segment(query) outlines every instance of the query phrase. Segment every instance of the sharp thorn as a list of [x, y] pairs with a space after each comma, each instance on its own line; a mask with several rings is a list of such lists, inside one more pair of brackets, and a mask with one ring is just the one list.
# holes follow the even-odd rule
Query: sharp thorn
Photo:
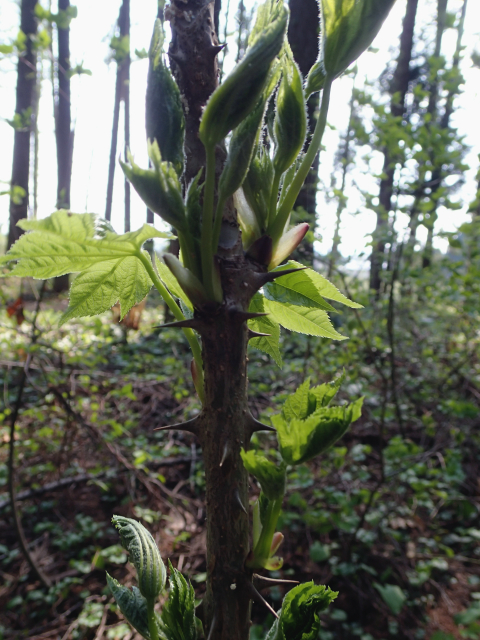
[[267, 608], [271, 614], [272, 613], [278, 620], [279, 617], [275, 610], [272, 607], [263, 597], [257, 590], [251, 582], [247, 580], [246, 582], [248, 591], [251, 599]]
[[235, 317], [236, 318], [243, 322], [259, 317], [262, 317], [268, 315], [267, 313], [245, 312], [243, 311], [234, 311]]
[[216, 615], [214, 615], [212, 620], [208, 636], [207, 640], [211, 640], [213, 633], [217, 623], [217, 619]]
[[238, 489], [237, 489], [234, 494], [235, 499], [236, 503], [240, 506], [241, 510], [247, 515], [248, 515], [248, 513], [240, 497]]
[[222, 457], [219, 466], [222, 467], [225, 462], [227, 458], [230, 454], [230, 448], [228, 445], [228, 443], [225, 443], [223, 450]]
[[270, 578], [253, 573], [253, 582], [255, 587], [260, 589], [269, 587], [277, 585], [288, 584], [299, 584], [299, 582], [294, 580], [278, 579], [274, 578]]
[[267, 337], [271, 336], [271, 334], [258, 332], [253, 330], [249, 329], [248, 334], [248, 339], [251, 339], [257, 337]]
[[193, 419], [183, 422], [171, 425], [164, 426], [153, 429], [155, 430], [153, 431], [173, 430], [189, 431], [195, 435], [198, 435], [199, 429], [199, 424], [198, 417], [193, 418]]
[[276, 430], [272, 427], [264, 424], [252, 416], [251, 412], [247, 412], [247, 429], [249, 433], [250, 438], [255, 432], [262, 431], [268, 431], [275, 432]]
[[185, 320], [168, 323], [161, 325], [157, 325], [153, 328], [161, 328], [159, 329], [168, 328], [185, 328], [198, 329], [200, 325], [199, 321], [194, 318], [185, 319]]
[[226, 44], [220, 44], [218, 45], [212, 45], [212, 46], [209, 50], [210, 53], [215, 56], [219, 54], [226, 46]]
[[259, 288], [267, 283], [271, 282], [277, 278], [299, 271], [307, 269], [307, 267], [297, 267], [278, 271], [272, 271], [265, 273], [260, 273], [256, 274], [256, 283]]

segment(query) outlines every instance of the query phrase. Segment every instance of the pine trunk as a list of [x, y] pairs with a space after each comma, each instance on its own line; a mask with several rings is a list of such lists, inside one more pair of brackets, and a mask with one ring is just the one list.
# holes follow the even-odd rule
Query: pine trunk
[[28, 111], [32, 109], [35, 95], [36, 77], [36, 57], [33, 38], [37, 30], [37, 24], [34, 12], [36, 0], [21, 0], [21, 19], [20, 28], [26, 37], [25, 50], [20, 56], [18, 62], [15, 114], [22, 118], [22, 125], [15, 128], [12, 169], [11, 188], [20, 187], [26, 192], [19, 203], [11, 197], [9, 211], [10, 215], [7, 248], [8, 250], [23, 232], [17, 225], [20, 220], [28, 217], [30, 158], [30, 140], [32, 129], [31, 122], [33, 113]]

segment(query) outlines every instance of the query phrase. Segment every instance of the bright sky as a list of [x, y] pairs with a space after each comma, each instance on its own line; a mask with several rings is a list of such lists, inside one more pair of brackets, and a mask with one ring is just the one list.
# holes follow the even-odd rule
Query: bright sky
[[[74, 212], [88, 211], [104, 215], [115, 81], [115, 63], [106, 64], [110, 44], [121, 0], [77, 0], [78, 16], [71, 24], [71, 43], [72, 65], [80, 63], [93, 72], [92, 76], [73, 77], [72, 82], [72, 113], [75, 124], [75, 137], [71, 207]], [[480, 4], [479, 0], [469, 0], [464, 41], [466, 48], [463, 67], [466, 82], [454, 123], [471, 147], [468, 160], [471, 170], [461, 194], [466, 205], [473, 197], [475, 186], [473, 177], [478, 166], [477, 155], [480, 151], [478, 123], [480, 71], [471, 67], [470, 54], [479, 40]], [[42, 92], [39, 117], [40, 145], [39, 174], [39, 217], [52, 213], [56, 198], [56, 164], [49, 61], [44, 58]], [[0, 180], [8, 182], [10, 178], [13, 143], [13, 130], [6, 121], [13, 116], [15, 106], [16, 60], [0, 57]], [[357, 256], [353, 263], [359, 265], [358, 257], [364, 250], [375, 223], [375, 215], [365, 209], [362, 199], [357, 196], [350, 198], [348, 210], [343, 215], [341, 252], [346, 256]], [[343, 77], [335, 82], [329, 116], [330, 129], [323, 140], [328, 150], [322, 154], [321, 176], [329, 184], [333, 155], [338, 145], [338, 135], [347, 127], [351, 80]], [[137, 162], [146, 166], [146, 149], [144, 127], [144, 101], [148, 60], [137, 60], [131, 66], [131, 146]], [[380, 50], [377, 54], [365, 53], [359, 61], [359, 78], [366, 76], [372, 80], [380, 75], [389, 56], [390, 47], [397, 45], [405, 4], [405, 0], [398, 0], [374, 45]], [[148, 48], [157, 6], [157, 0], [143, 0], [131, 3], [131, 50]], [[5, 43], [16, 37], [19, 23], [18, 1], [3, 0], [0, 4], [0, 42]], [[322, 254], [330, 249], [333, 233], [336, 203], [327, 205], [319, 195], [318, 231], [324, 238], [316, 247]], [[123, 174], [117, 166], [112, 221], [117, 231], [123, 232]], [[469, 218], [465, 208], [461, 211], [440, 213], [438, 229], [451, 230]], [[132, 188], [132, 228], [138, 228], [145, 220], [145, 207]], [[7, 231], [9, 198], [3, 195], [0, 199], [0, 224], [3, 232]], [[375, 192], [375, 178], [364, 173], [359, 165], [356, 179], [364, 189], [370, 187]], [[421, 0], [421, 21], [424, 25], [433, 13], [433, 0]], [[450, 57], [455, 45], [455, 35], [451, 29], [444, 38], [444, 53]], [[231, 0], [229, 30], [234, 33], [236, 4]], [[449, 11], [459, 10], [462, 0], [449, 0]], [[117, 152], [123, 150], [122, 113]], [[382, 157], [377, 152], [375, 171], [380, 173]], [[446, 242], [438, 239], [437, 246], [444, 247]], [[400, 217], [399, 227], [407, 222]], [[236, 50], [232, 39], [232, 53]]]

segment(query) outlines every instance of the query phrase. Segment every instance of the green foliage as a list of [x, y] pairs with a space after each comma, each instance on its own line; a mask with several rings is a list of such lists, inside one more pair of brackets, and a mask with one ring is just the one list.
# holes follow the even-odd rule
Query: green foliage
[[320, 627], [320, 621], [319, 614], [328, 608], [332, 601], [337, 597], [338, 593], [324, 586], [316, 586], [312, 581], [293, 588], [284, 598], [278, 619], [274, 623], [267, 635], [266, 640], [316, 640]]
[[386, 603], [394, 615], [399, 615], [402, 609], [406, 599], [405, 593], [403, 591], [398, 585], [390, 585], [392, 584], [381, 585], [375, 582], [373, 586], [374, 586], [380, 594], [385, 603]]
[[159, 625], [160, 631], [166, 640], [196, 640], [197, 636], [197, 628], [199, 622], [195, 615], [195, 596], [193, 588], [186, 580], [180, 572], [173, 568], [169, 561], [170, 574], [169, 583], [170, 583], [169, 596], [161, 612]]
[[244, 465], [249, 472], [256, 477], [260, 484], [263, 492], [268, 500], [275, 500], [282, 499], [285, 492], [285, 484], [286, 478], [285, 471], [286, 467], [283, 463], [279, 465], [272, 462], [265, 457], [252, 450], [247, 452], [242, 448], [241, 455]]
[[121, 584], [107, 573], [107, 582], [114, 598], [122, 613], [130, 624], [145, 638], [150, 640], [151, 636], [149, 631], [147, 605], [147, 601], [142, 595], [137, 587], [133, 586], [131, 590]]

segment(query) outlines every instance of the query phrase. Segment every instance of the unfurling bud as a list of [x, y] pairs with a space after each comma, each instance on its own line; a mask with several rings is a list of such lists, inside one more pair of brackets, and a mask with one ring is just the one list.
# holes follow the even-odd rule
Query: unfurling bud
[[307, 99], [314, 93], [320, 91], [323, 87], [325, 82], [326, 76], [323, 66], [323, 64], [321, 61], [317, 61], [311, 68], [309, 72], [306, 80], [304, 92], [305, 94], [305, 98]]
[[301, 76], [295, 61], [285, 54], [283, 64], [283, 73], [276, 101], [276, 112], [274, 124], [274, 133], [276, 146], [273, 162], [274, 170], [277, 175], [283, 174], [293, 163], [302, 149], [305, 140], [307, 125], [305, 100], [302, 85]]
[[153, 169], [142, 169], [134, 163], [132, 154], [128, 151], [128, 158], [129, 164], [120, 161], [124, 173], [144, 202], [151, 210], [159, 215], [168, 223], [180, 231], [185, 231], [186, 227], [185, 207], [182, 196], [180, 183], [176, 172], [171, 162], [162, 161], [159, 144], [155, 141], [149, 145], [149, 155], [153, 165]]
[[295, 249], [301, 242], [309, 229], [309, 223], [302, 223], [297, 225], [284, 234], [280, 239], [274, 248], [272, 258], [268, 266], [268, 270], [271, 270], [283, 262]]
[[155, 541], [152, 536], [140, 522], [121, 516], [113, 516], [112, 522], [119, 531], [122, 545], [130, 555], [130, 559], [137, 572], [138, 586], [141, 594], [148, 600], [156, 599], [163, 590], [166, 582], [166, 569]]
[[283, 5], [279, 5], [274, 20], [265, 27], [254, 40], [252, 45], [248, 48], [244, 57], [212, 95], [206, 107], [200, 123], [199, 136], [205, 146], [212, 147], [222, 140], [250, 114], [257, 104], [268, 83], [271, 65], [282, 47], [288, 20], [288, 9]]
[[274, 174], [272, 161], [264, 147], [262, 146], [252, 160], [249, 170], [243, 184], [243, 189], [246, 200], [253, 211], [260, 229], [260, 231], [264, 232], [267, 219], [270, 194], [272, 189], [273, 175]]
[[[369, 47], [375, 37], [393, 5], [396, 0], [320, 0], [321, 14], [321, 50], [319, 59], [310, 72], [307, 84], [307, 94], [318, 90], [316, 87], [322, 84], [322, 71], [332, 79], [339, 75]], [[320, 66], [314, 71], [316, 65]]]
[[149, 52], [149, 66], [146, 96], [146, 126], [147, 138], [157, 141], [164, 160], [172, 163], [178, 176], [182, 173], [184, 157], [183, 148], [185, 124], [179, 89], [169, 69], [163, 62], [163, 50], [164, 34], [161, 22], [158, 18], [155, 24]]
[[208, 297], [203, 285], [197, 277], [188, 269], [184, 267], [178, 258], [171, 254], [166, 253], [163, 257], [165, 263], [176, 278], [185, 293], [194, 306], [195, 307], [201, 306], [208, 302]]
[[259, 238], [261, 234], [260, 227], [254, 212], [249, 205], [245, 197], [244, 190], [241, 188], [233, 194], [234, 203], [237, 213], [237, 217], [242, 233], [242, 239], [243, 247], [245, 251]]
[[270, 550], [271, 556], [273, 556], [279, 548], [282, 543], [284, 539], [284, 535], [280, 532], [276, 532], [273, 536]]

